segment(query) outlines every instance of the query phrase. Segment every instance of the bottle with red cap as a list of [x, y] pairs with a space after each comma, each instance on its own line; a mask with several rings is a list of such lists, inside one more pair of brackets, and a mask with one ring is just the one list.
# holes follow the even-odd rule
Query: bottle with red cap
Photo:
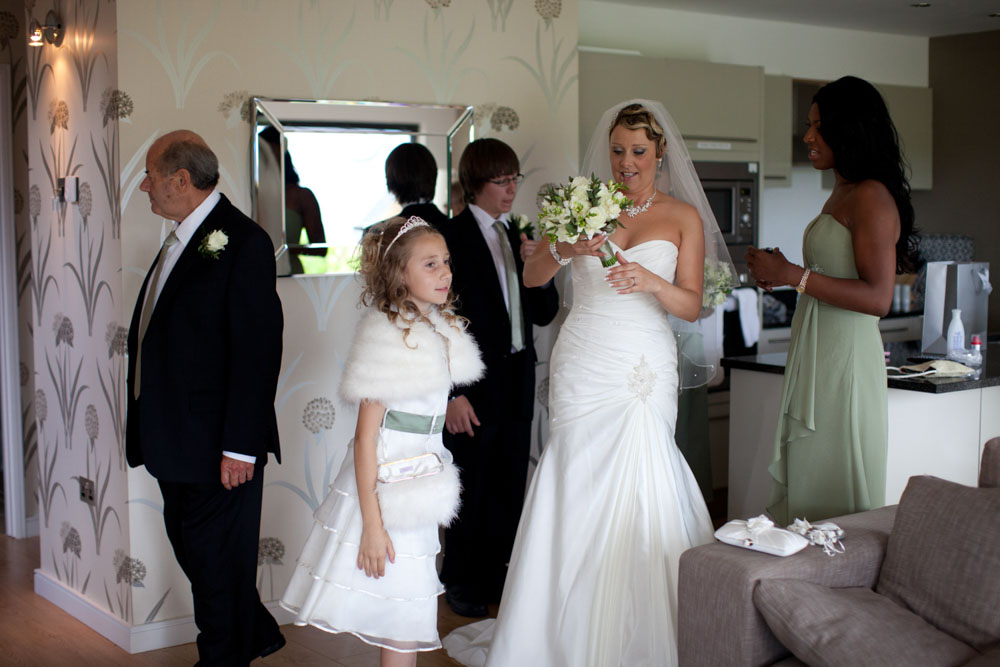
[[971, 351], [970, 358], [968, 363], [973, 366], [979, 366], [982, 364], [981, 339], [979, 335], [973, 335], [971, 339]]

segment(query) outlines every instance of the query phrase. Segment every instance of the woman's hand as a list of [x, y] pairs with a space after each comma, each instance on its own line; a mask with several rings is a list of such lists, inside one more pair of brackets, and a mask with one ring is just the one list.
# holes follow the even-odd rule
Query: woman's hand
[[580, 236], [575, 243], [557, 242], [556, 247], [557, 252], [565, 259], [571, 258], [577, 256], [595, 256], [603, 259], [604, 254], [600, 249], [607, 240], [606, 234], [599, 234], [588, 240], [585, 236]]
[[747, 251], [744, 258], [751, 274], [758, 286], [767, 291], [771, 291], [776, 286], [796, 284], [802, 272], [795, 265], [788, 261], [778, 248], [767, 250], [750, 246]]
[[635, 292], [649, 292], [653, 293], [658, 292], [662, 284], [662, 279], [647, 270], [640, 263], [627, 261], [621, 252], [616, 252], [618, 263], [608, 270], [605, 278], [611, 287], [616, 288], [619, 294], [627, 294]]
[[366, 576], [377, 578], [384, 576], [385, 572], [385, 562], [387, 557], [390, 563], [394, 563], [395, 554], [391, 539], [380, 522], [378, 526], [364, 527], [362, 532], [357, 564], [359, 569], [364, 569]]

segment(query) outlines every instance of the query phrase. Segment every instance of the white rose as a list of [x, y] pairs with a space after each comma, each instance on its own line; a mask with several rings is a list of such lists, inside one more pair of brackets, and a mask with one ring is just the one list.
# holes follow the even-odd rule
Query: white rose
[[585, 190], [589, 188], [590, 183], [590, 179], [586, 177], [582, 176], [577, 176], [572, 179], [570, 183], [570, 187], [574, 190], [581, 188]]
[[218, 252], [224, 249], [228, 242], [228, 237], [222, 230], [214, 230], [207, 236], [205, 244], [206, 249], [211, 252]]
[[585, 227], [588, 237], [592, 237], [596, 233], [600, 231], [604, 227], [608, 220], [606, 213], [601, 207], [596, 207], [591, 210], [586, 219], [585, 223]]

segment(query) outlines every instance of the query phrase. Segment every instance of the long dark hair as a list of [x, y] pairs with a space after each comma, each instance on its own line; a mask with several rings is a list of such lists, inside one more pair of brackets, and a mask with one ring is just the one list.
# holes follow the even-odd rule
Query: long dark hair
[[886, 187], [894, 199], [900, 219], [900, 235], [896, 245], [896, 272], [903, 273], [913, 270], [918, 238], [914, 225], [914, 214], [907, 175], [907, 166], [900, 150], [898, 134], [882, 97], [876, 88], [861, 78], [846, 76], [821, 87], [812, 100], [819, 108], [820, 120], [819, 133], [832, 151], [837, 172], [849, 182], [858, 182], [869, 179], [877, 180]]

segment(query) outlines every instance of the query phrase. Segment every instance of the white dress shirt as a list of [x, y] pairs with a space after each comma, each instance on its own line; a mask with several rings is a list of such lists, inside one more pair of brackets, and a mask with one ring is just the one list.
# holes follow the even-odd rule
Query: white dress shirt
[[502, 214], [499, 218], [494, 218], [481, 208], [474, 204], [467, 204], [477, 223], [491, 253], [503, 295], [505, 305], [509, 314], [510, 309], [506, 275], [506, 270], [500, 238], [497, 231], [494, 227], [494, 223], [499, 219], [507, 228], [506, 214]]

